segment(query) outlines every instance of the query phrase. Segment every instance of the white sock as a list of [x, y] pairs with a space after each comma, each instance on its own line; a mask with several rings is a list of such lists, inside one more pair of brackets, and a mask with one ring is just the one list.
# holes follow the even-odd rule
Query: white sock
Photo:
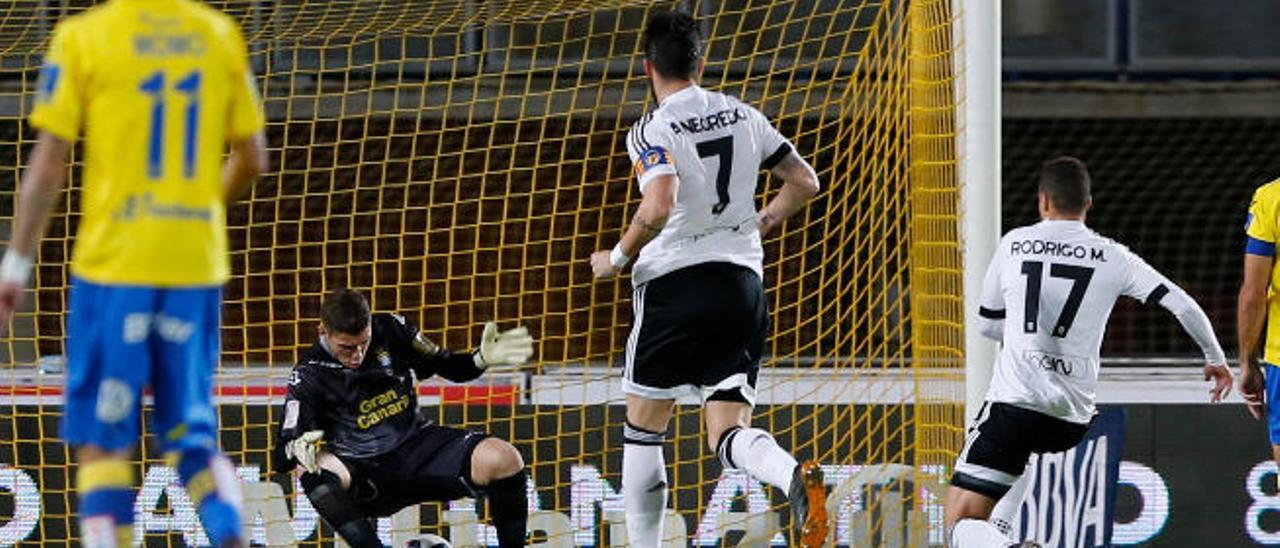
[[628, 537], [628, 545], [641, 548], [657, 548], [662, 534], [664, 514], [667, 502], [667, 479], [662, 445], [663, 435], [639, 429], [627, 424], [624, 429], [624, 444], [622, 486], [626, 514], [625, 519]]
[[791, 483], [797, 464], [796, 459], [780, 447], [769, 433], [763, 430], [754, 428], [741, 428], [724, 434], [731, 437], [727, 440], [730, 460], [724, 464], [746, 471], [751, 477], [787, 492], [790, 488]]
[[1004, 535], [1010, 536], [1015, 521], [1019, 516], [1019, 511], [1029, 487], [1031, 474], [1025, 472], [1011, 487], [1009, 491], [997, 502], [988, 521], [992, 524]]
[[951, 532], [950, 548], [1007, 548], [1012, 542], [1009, 538], [1003, 535], [992, 525], [985, 521], [974, 519], [963, 519], [956, 523]]

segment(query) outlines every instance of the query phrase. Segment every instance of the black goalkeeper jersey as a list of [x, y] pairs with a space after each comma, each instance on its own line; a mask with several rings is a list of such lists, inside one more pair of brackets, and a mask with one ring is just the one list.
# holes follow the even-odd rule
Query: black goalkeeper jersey
[[416, 382], [437, 374], [453, 382], [465, 382], [478, 377], [483, 371], [475, 365], [472, 353], [456, 353], [442, 349], [428, 353], [416, 348], [414, 342], [420, 335], [417, 327], [396, 314], [373, 314], [372, 319], [372, 337], [364, 360], [358, 369], [351, 369], [338, 362], [318, 340], [303, 355], [290, 377], [276, 449], [277, 471], [287, 471], [297, 464], [283, 458], [283, 445], [308, 431], [323, 430], [327, 451], [341, 457], [368, 458], [391, 452], [426, 421], [418, 412]]

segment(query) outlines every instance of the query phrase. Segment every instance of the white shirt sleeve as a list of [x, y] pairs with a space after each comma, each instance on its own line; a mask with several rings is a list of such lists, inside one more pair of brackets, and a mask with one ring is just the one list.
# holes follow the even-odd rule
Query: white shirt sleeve
[[789, 155], [795, 149], [790, 141], [778, 131], [765, 115], [756, 109], [748, 105], [742, 104], [741, 108], [747, 109], [751, 119], [750, 126], [753, 137], [758, 144], [760, 168], [764, 170], [770, 170]]
[[675, 135], [662, 123], [654, 120], [654, 115], [651, 113], [644, 116], [633, 125], [627, 136], [627, 148], [641, 192], [648, 182], [661, 175], [677, 175], [673, 151]]
[[989, 338], [998, 342], [1002, 341], [1005, 318], [1007, 314], [1002, 285], [1002, 275], [1008, 255], [1003, 251], [1006, 247], [1003, 237], [998, 245], [985, 274], [979, 305], [977, 323], [980, 333]]
[[1122, 245], [1118, 246], [1122, 260], [1125, 261], [1124, 270], [1124, 284], [1120, 293], [1133, 298], [1151, 304], [1157, 304], [1161, 299], [1171, 288], [1176, 286], [1139, 256]]
[[1185, 331], [1201, 349], [1207, 362], [1213, 364], [1226, 364], [1226, 358], [1207, 315], [1191, 296], [1148, 264], [1141, 258], [1127, 249], [1123, 249], [1123, 255], [1127, 261], [1125, 294], [1150, 305], [1159, 304], [1175, 316]]

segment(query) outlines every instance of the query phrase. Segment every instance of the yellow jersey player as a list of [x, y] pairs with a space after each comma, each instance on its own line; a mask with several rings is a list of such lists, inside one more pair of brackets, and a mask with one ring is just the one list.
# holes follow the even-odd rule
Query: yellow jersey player
[[[1266, 412], [1274, 458], [1280, 463], [1280, 405], [1275, 404], [1280, 395], [1280, 297], [1275, 288], [1280, 279], [1280, 269], [1275, 268], [1276, 248], [1280, 233], [1280, 179], [1262, 186], [1255, 191], [1247, 216], [1243, 282], [1240, 290], [1238, 304], [1238, 349], [1242, 373], [1240, 389], [1253, 416], [1260, 419]], [[1259, 341], [1265, 324], [1267, 332], [1265, 339]], [[1257, 360], [1259, 347], [1262, 346], [1261, 361]]]
[[[220, 288], [230, 275], [224, 207], [265, 168], [264, 120], [240, 30], [231, 18], [193, 0], [113, 0], [58, 23], [43, 67], [29, 123], [40, 131], [21, 184], [11, 242], [0, 264], [0, 323], [10, 319], [29, 277], [38, 242], [62, 188], [73, 143], [84, 130], [82, 216], [72, 256], [68, 318], [66, 401], [60, 435], [75, 449], [81, 538], [86, 547], [132, 546], [134, 466], [128, 460], [139, 436], [140, 404], [144, 390], [150, 386], [155, 400], [154, 426], [167, 457], [173, 459], [213, 546], [244, 546], [240, 522], [238, 482], [230, 462], [218, 449], [212, 378], [219, 355]], [[222, 160], [228, 144], [232, 152], [224, 165]]]

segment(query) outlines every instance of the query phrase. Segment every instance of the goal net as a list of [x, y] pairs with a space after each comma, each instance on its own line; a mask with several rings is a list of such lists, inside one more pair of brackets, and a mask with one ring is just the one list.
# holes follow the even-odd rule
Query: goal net
[[[613, 246], [639, 200], [623, 141], [630, 124], [654, 105], [641, 66], [638, 40], [648, 13], [680, 7], [696, 14], [708, 39], [705, 87], [739, 96], [764, 111], [817, 169], [824, 191], [766, 244], [765, 282], [773, 317], [754, 420], [802, 459], [817, 459], [839, 487], [829, 504], [837, 521], [834, 541], [844, 546], [941, 544], [939, 491], [961, 442], [963, 317], [959, 249], [950, 1], [875, 0], [646, 2], [617, 0], [442, 1], [410, 0], [210, 0], [244, 28], [267, 115], [272, 169], [228, 215], [234, 275], [224, 292], [221, 364], [216, 382], [223, 447], [241, 469], [255, 543], [329, 545], [334, 541], [291, 477], [267, 473], [268, 450], [292, 361], [313, 342], [321, 298], [335, 287], [350, 286], [366, 292], [375, 311], [400, 312], [448, 348], [471, 349], [485, 320], [527, 325], [539, 342], [534, 364], [497, 370], [468, 385], [424, 381], [419, 398], [425, 415], [445, 425], [484, 430], [514, 442], [530, 465], [533, 542], [553, 546], [623, 546], [620, 363], [630, 322], [630, 279], [594, 282], [587, 261], [591, 251]], [[58, 438], [65, 331], [67, 263], [78, 216], [79, 161], [42, 245], [33, 286], [0, 351], [0, 544], [72, 542], [78, 537], [70, 455]], [[668, 436], [672, 545], [788, 545], [791, 522], [784, 495], [721, 466], [703, 438], [698, 401], [681, 401]], [[0, 10], [0, 223], [5, 240], [13, 217], [16, 181], [36, 135], [22, 118], [30, 109], [36, 73], [53, 24], [93, 2], [16, 0]], [[138, 538], [151, 545], [208, 543], [174, 473], [148, 441], [139, 452]], [[380, 524], [389, 543], [430, 531], [451, 538], [455, 546], [497, 543], [481, 508], [468, 500], [418, 506]], [[781, 185], [762, 176], [761, 204]]]

